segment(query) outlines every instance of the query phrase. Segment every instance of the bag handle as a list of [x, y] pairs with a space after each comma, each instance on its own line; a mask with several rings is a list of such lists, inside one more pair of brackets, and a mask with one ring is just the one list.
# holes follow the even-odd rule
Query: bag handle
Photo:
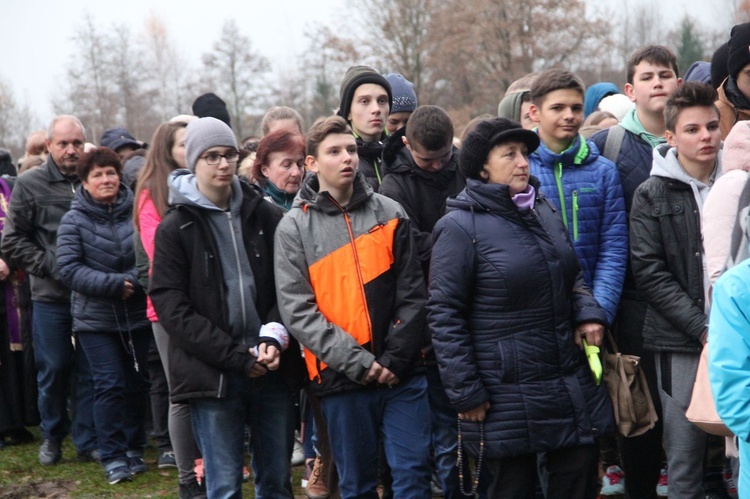
[[606, 328], [605, 332], [608, 345], [610, 353], [616, 354], [620, 353], [618, 348], [615, 342], [612, 334], [610, 329]]

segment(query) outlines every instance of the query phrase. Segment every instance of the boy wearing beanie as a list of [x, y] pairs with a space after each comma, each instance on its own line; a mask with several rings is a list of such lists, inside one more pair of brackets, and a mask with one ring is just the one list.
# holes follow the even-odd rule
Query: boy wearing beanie
[[341, 84], [340, 93], [340, 106], [338, 114], [348, 122], [353, 130], [357, 145], [360, 164], [358, 168], [375, 192], [377, 192], [384, 176], [381, 165], [381, 159], [384, 142], [387, 136], [386, 123], [393, 101], [393, 96], [390, 83], [374, 69], [368, 66], [353, 66], [348, 69]]
[[292, 395], [300, 386], [296, 383], [303, 368], [298, 346], [280, 323], [276, 301], [272, 260], [274, 231], [283, 214], [248, 184], [241, 183], [236, 175], [238, 155], [236, 138], [227, 124], [209, 116], [190, 123], [186, 130], [186, 170], [176, 170], [169, 180], [171, 209], [157, 229], [150, 293], [156, 312], [169, 336], [169, 372], [172, 402], [189, 402], [195, 437], [204, 459], [208, 497], [241, 496], [244, 431], [246, 424], [251, 428], [251, 448], [257, 491], [265, 497], [292, 497], [289, 466], [294, 438], [294, 411]]
[[728, 43], [727, 58], [728, 75], [718, 90], [718, 98], [716, 105], [719, 110], [721, 118], [720, 123], [721, 127], [722, 139], [725, 139], [737, 121], [750, 119], [750, 22], [733, 26]]
[[391, 73], [383, 75], [392, 87], [393, 101], [391, 109], [386, 122], [386, 129], [389, 135], [393, 135], [398, 130], [405, 127], [411, 115], [417, 107], [417, 99], [413, 84], [398, 73]]

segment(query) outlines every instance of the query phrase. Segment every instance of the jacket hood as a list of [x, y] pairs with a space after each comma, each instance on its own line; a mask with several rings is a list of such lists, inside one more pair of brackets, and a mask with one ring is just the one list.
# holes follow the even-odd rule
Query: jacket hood
[[[677, 155], [677, 149], [666, 144], [663, 144], [654, 149], [653, 156], [653, 162], [650, 175], [668, 178], [688, 184], [694, 183], [701, 188], [708, 186], [690, 176], [679, 163]], [[720, 150], [717, 157], [718, 164], [721, 164], [721, 159], [722, 153]], [[717, 178], [720, 174], [717, 167], [714, 174]]]
[[337, 213], [343, 211], [349, 212], [366, 202], [368, 198], [372, 196], [374, 192], [362, 173], [358, 172], [355, 176], [354, 183], [354, 190], [348, 205], [342, 207], [334, 201], [327, 191], [319, 192], [320, 186], [317, 175], [310, 175], [306, 177], [293, 205], [292, 210], [301, 208], [304, 212], [308, 209], [317, 209], [327, 213]]
[[750, 121], [739, 121], [734, 126], [725, 139], [722, 150], [722, 158], [721, 162], [722, 172], [726, 173], [733, 170], [739, 170], [750, 171]]
[[595, 144], [586, 140], [579, 134], [567, 149], [561, 153], [557, 154], [548, 149], [542, 141], [539, 146], [531, 155], [531, 157], [536, 156], [541, 165], [554, 165], [559, 163], [566, 167], [588, 164], [597, 160], [600, 155], [600, 153]]
[[[186, 169], [177, 169], [171, 173], [168, 180], [169, 192], [169, 206], [184, 205], [214, 211], [223, 211], [211, 202], [199, 191], [194, 173]], [[242, 203], [242, 191], [239, 179], [235, 174], [231, 184], [232, 192], [232, 197], [230, 201], [230, 207], [232, 212], [238, 211]]]
[[71, 209], [78, 210], [89, 214], [90, 216], [101, 219], [108, 219], [113, 216], [116, 219], [127, 218], [131, 215], [134, 197], [132, 191], [124, 184], [120, 182], [117, 198], [113, 204], [106, 204], [95, 201], [82, 185], [78, 185], [76, 189], [76, 195], [71, 204]]
[[[447, 200], [446, 212], [457, 210], [476, 211], [492, 213], [506, 217], [517, 216], [519, 211], [510, 194], [509, 186], [504, 184], [488, 183], [475, 179], [466, 179], [466, 188], [456, 196]], [[535, 189], [537, 200], [542, 196], [539, 183], [535, 176], [530, 176], [529, 183]]]
[[584, 108], [584, 118], [587, 117], [597, 109], [600, 102], [606, 96], [620, 93], [618, 88], [614, 83], [606, 82], [600, 82], [591, 86], [586, 90]]

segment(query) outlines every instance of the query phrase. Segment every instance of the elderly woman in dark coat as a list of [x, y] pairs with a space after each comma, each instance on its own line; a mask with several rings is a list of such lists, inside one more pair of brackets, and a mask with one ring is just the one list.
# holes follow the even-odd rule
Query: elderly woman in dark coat
[[151, 332], [146, 313], [146, 295], [137, 278], [133, 240], [134, 229], [132, 222], [133, 193], [121, 182], [122, 168], [118, 155], [107, 148], [98, 148], [82, 157], [77, 168], [81, 183], [69, 211], [63, 217], [58, 231], [57, 256], [60, 278], [72, 291], [73, 330], [91, 365], [95, 391], [94, 416], [101, 459], [110, 484], [131, 480], [133, 474], [147, 471], [142, 456], [146, 441], [144, 429], [148, 383], [138, 366], [144, 365]]
[[467, 187], [454, 199], [448, 199], [448, 214], [435, 225], [430, 276], [429, 321], [433, 336], [433, 343], [445, 389], [463, 424], [462, 440], [470, 455], [479, 456], [480, 425], [484, 426], [483, 464], [494, 477], [487, 497], [534, 497], [537, 453], [547, 453], [548, 497], [595, 498], [597, 491], [597, 435], [614, 431], [611, 403], [604, 388], [596, 385], [581, 345], [584, 338], [590, 345], [600, 345], [606, 316], [585, 284], [578, 261], [560, 217], [539, 190], [538, 181], [529, 174], [527, 157], [539, 144], [538, 137], [515, 122], [500, 118], [481, 122], [465, 140], [460, 153], [460, 167], [467, 179]]

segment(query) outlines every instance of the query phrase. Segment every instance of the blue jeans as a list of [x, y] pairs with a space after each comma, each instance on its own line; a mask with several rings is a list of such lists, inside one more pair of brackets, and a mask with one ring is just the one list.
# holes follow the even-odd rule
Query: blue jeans
[[[78, 332], [77, 337], [90, 363], [94, 384], [94, 412], [99, 448], [103, 464], [116, 460], [124, 460], [128, 451], [141, 456], [146, 443], [146, 437], [144, 429], [149, 385], [144, 373], [151, 334], [149, 329], [131, 332], [134, 352], [126, 350], [128, 336], [113, 332]], [[133, 354], [138, 360], [140, 372], [135, 369]]]
[[32, 328], [39, 394], [38, 403], [41, 420], [41, 431], [43, 438], [60, 442], [67, 436], [70, 424], [67, 409], [67, 399], [70, 394], [71, 378], [76, 373], [75, 394], [73, 402], [73, 420], [72, 437], [75, 445], [79, 452], [87, 452], [96, 448], [97, 444], [93, 413], [93, 382], [88, 362], [81, 348], [74, 349], [71, 336], [72, 320], [69, 303], [62, 303], [33, 301]]
[[190, 404], [193, 430], [203, 457], [208, 497], [212, 499], [241, 498], [242, 472], [244, 457], [244, 425], [250, 426], [250, 449], [253, 455], [252, 464], [255, 477], [255, 498], [292, 498], [290, 461], [294, 442], [294, 426], [295, 420], [293, 394], [277, 372], [270, 372], [258, 378], [246, 378], [224, 374], [228, 381], [226, 398], [209, 398], [191, 399]]
[[[457, 413], [451, 404], [446, 394], [439, 375], [439, 371], [437, 365], [428, 365], [427, 370], [428, 396], [430, 405], [432, 442], [436, 472], [443, 490], [445, 499], [467, 498], [471, 497], [460, 493], [458, 468], [456, 467], [457, 457]], [[469, 474], [464, 475], [464, 491], [470, 491], [472, 486]]]
[[391, 469], [393, 496], [397, 498], [426, 498], [431, 496], [430, 485], [429, 448], [430, 444], [430, 414], [427, 393], [427, 383], [424, 376], [417, 376], [396, 385], [392, 388], [366, 389], [327, 396], [321, 399], [321, 410], [327, 422], [332, 455], [339, 474], [339, 487], [342, 498], [377, 498], [378, 464], [378, 443], [382, 433], [384, 447], [387, 461]]

